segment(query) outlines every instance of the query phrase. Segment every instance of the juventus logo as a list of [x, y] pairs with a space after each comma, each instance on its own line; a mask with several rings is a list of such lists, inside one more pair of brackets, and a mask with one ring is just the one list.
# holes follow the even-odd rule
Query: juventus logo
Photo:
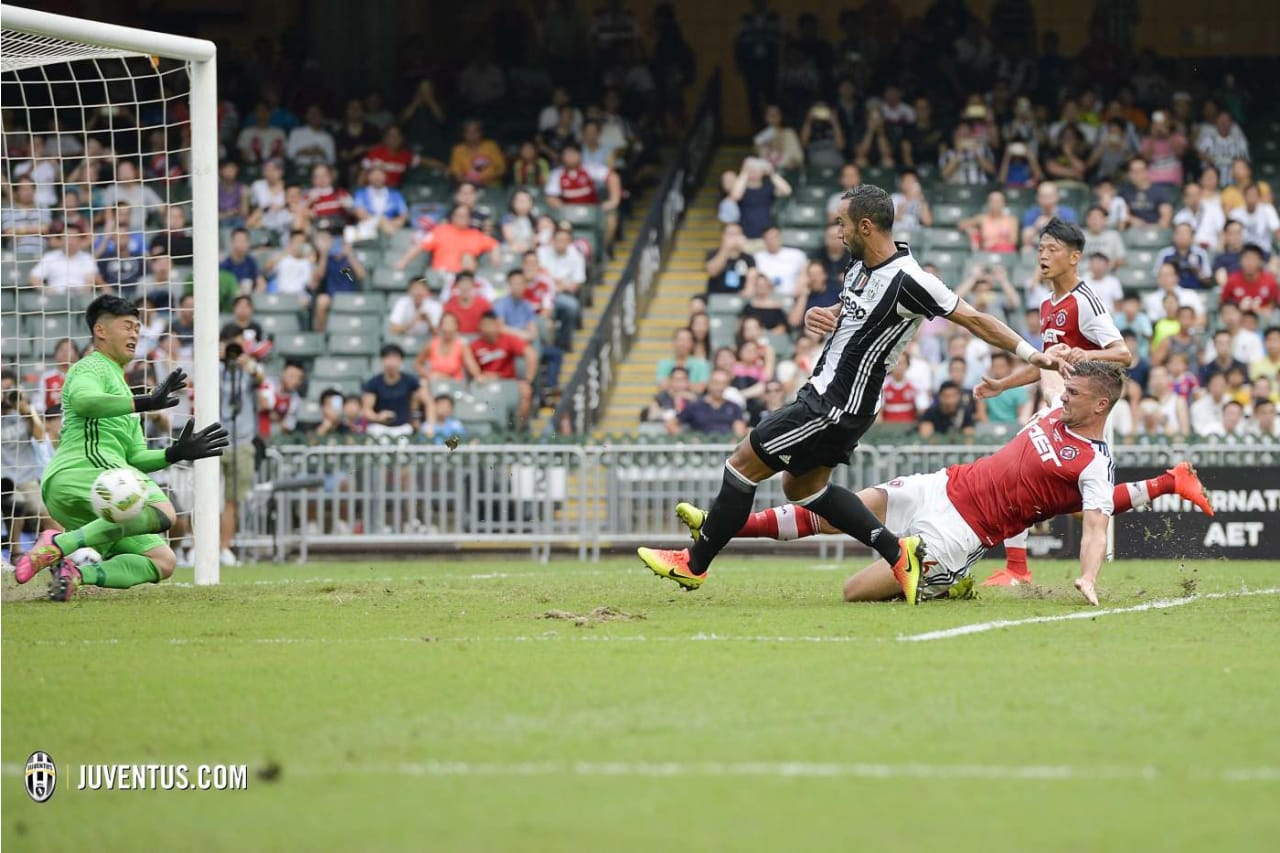
[[24, 779], [26, 791], [34, 802], [39, 803], [45, 802], [53, 796], [56, 786], [56, 767], [53, 760], [49, 754], [42, 751], [36, 751], [31, 754], [26, 762]]

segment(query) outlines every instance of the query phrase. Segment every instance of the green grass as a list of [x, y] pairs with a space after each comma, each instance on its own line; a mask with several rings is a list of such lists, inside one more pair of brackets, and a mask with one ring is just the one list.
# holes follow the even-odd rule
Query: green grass
[[[845, 571], [806, 560], [725, 556], [708, 585], [692, 594], [652, 577], [633, 558], [539, 566], [520, 556], [479, 560], [440, 556], [418, 563], [334, 563], [227, 570], [218, 588], [165, 585], [118, 593], [85, 594], [66, 607], [33, 600], [7, 578], [3, 611], [3, 844], [11, 850], [889, 850], [1270, 850], [1280, 832], [1280, 596], [1205, 599], [1174, 608], [1016, 627], [925, 643], [898, 642], [900, 635], [987, 621], [1079, 612], [1068, 563], [1038, 562], [1036, 590], [997, 590], [972, 603], [845, 605], [837, 599]], [[1280, 586], [1278, 564], [1207, 561], [1183, 565], [1122, 563], [1104, 569], [1104, 608], [1187, 595]], [[250, 790], [238, 792], [83, 792], [76, 790], [79, 763], [248, 763]], [[59, 791], [47, 805], [32, 804], [17, 778], [29, 752], [47, 750], [59, 764]], [[548, 610], [583, 616], [601, 606], [619, 614], [603, 621], [544, 618]], [[825, 765], [831, 776], [779, 775], [778, 764]], [[1014, 772], [1062, 774], [1070, 778], [1009, 779]], [[466, 773], [444, 774], [441, 762], [458, 762]]]

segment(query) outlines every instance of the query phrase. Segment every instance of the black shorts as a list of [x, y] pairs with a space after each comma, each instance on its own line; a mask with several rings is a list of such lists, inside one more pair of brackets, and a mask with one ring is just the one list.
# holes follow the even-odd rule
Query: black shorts
[[797, 400], [768, 417], [750, 433], [751, 446], [758, 456], [776, 471], [783, 470], [800, 476], [818, 467], [836, 467], [847, 463], [862, 436], [867, 432], [875, 421], [875, 415], [854, 415], [842, 412], [833, 415], [830, 407], [823, 403], [819, 394], [807, 385], [798, 394]]

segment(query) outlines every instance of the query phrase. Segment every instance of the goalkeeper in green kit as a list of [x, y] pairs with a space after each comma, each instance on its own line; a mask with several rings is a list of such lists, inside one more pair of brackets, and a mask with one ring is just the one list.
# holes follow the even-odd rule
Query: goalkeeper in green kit
[[[139, 308], [118, 296], [106, 295], [94, 299], [84, 315], [92, 336], [95, 351], [72, 366], [62, 389], [63, 426], [59, 445], [41, 480], [41, 493], [50, 516], [65, 528], [65, 532], [42, 531], [35, 546], [18, 560], [14, 570], [18, 583], [26, 583], [44, 568], [51, 568], [50, 599], [67, 602], [80, 584], [122, 589], [145, 583], [156, 583], [172, 574], [177, 559], [161, 534], [175, 522], [175, 508], [147, 474], [175, 463], [221, 455], [229, 440], [226, 430], [217, 422], [196, 433], [192, 419], [166, 449], [147, 449], [138, 414], [176, 406], [186, 387], [186, 375], [180, 370], [173, 371], [152, 393], [135, 395], [126, 384], [123, 367], [134, 359], [141, 329]], [[132, 466], [149, 486], [145, 509], [137, 517], [117, 524], [97, 517], [91, 503], [92, 484], [103, 470]], [[104, 557], [101, 563], [73, 564], [66, 556], [84, 547], [94, 548]]]

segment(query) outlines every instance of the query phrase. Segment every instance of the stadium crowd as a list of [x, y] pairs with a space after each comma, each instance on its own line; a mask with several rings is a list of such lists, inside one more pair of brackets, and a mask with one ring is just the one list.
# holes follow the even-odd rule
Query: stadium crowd
[[[560, 392], [562, 365], [621, 229], [631, 195], [655, 177], [660, 142], [679, 127], [683, 90], [693, 77], [693, 58], [670, 4], [658, 8], [649, 22], [609, 12], [586, 16], [571, 3], [554, 6], [539, 27], [519, 28], [507, 13], [495, 16], [491, 40], [463, 67], [420, 69], [404, 93], [360, 92], [342, 100], [304, 75], [285, 75], [287, 45], [259, 40], [247, 56], [231, 57], [220, 84], [218, 201], [222, 338], [264, 367], [254, 404], [263, 410], [261, 438], [288, 432], [413, 432], [436, 438], [463, 423], [470, 432], [524, 431], [540, 404], [553, 404]], [[139, 300], [148, 319], [145, 355], [162, 364], [189, 359], [192, 342], [189, 128], [176, 82], [172, 73], [151, 80], [142, 61], [131, 69], [140, 92], [99, 113], [83, 91], [79, 101], [5, 115], [8, 167], [1, 182], [5, 252], [7, 337], [24, 344], [5, 353], [23, 385], [35, 384], [52, 332], [84, 341], [72, 317], [96, 293], [108, 289]], [[565, 61], [566, 43], [591, 44], [591, 63]], [[338, 398], [359, 414], [335, 424], [328, 417]], [[404, 374], [393, 382], [386, 363], [398, 352]], [[300, 385], [281, 395], [291, 370], [302, 373]], [[398, 381], [414, 387], [407, 393], [381, 387]], [[56, 401], [56, 389], [36, 395]]]
[[[1040, 229], [1054, 216], [1080, 225], [1086, 235], [1079, 276], [1113, 314], [1135, 358], [1126, 395], [1113, 418], [1119, 441], [1275, 439], [1280, 351], [1276, 245], [1280, 230], [1269, 177], [1280, 172], [1280, 151], [1272, 134], [1247, 134], [1242, 123], [1255, 104], [1230, 73], [1215, 86], [1191, 75], [1185, 63], [1164, 68], [1153, 52], [1133, 53], [1131, 16], [1099, 2], [1091, 23], [1092, 38], [1075, 58], [1061, 55], [1056, 33], [1038, 34], [1027, 0], [1001, 0], [983, 22], [959, 0], [938, 0], [922, 18], [904, 21], [893, 2], [875, 2], [841, 16], [838, 42], [824, 40], [813, 15], [799, 15], [792, 30], [762, 2], [743, 18], [737, 38], [738, 67], [758, 130], [741, 167], [720, 175], [722, 244], [706, 254], [707, 292], [691, 302], [688, 324], [673, 335], [672, 355], [656, 366], [657, 394], [640, 416], [645, 432], [740, 434], [778, 409], [811, 373], [822, 345], [802, 332], [806, 308], [836, 304], [849, 260], [832, 221], [842, 192], [866, 180], [893, 192], [896, 239], [909, 242], [926, 267], [981, 310], [997, 314], [1040, 347], [1040, 305], [1050, 294], [1040, 281], [1034, 252]], [[1015, 430], [1040, 403], [1034, 384], [984, 401], [971, 393], [984, 374], [1002, 378], [1012, 367], [1008, 358], [942, 320], [927, 322], [885, 385], [881, 419], [889, 428], [943, 441]]]

